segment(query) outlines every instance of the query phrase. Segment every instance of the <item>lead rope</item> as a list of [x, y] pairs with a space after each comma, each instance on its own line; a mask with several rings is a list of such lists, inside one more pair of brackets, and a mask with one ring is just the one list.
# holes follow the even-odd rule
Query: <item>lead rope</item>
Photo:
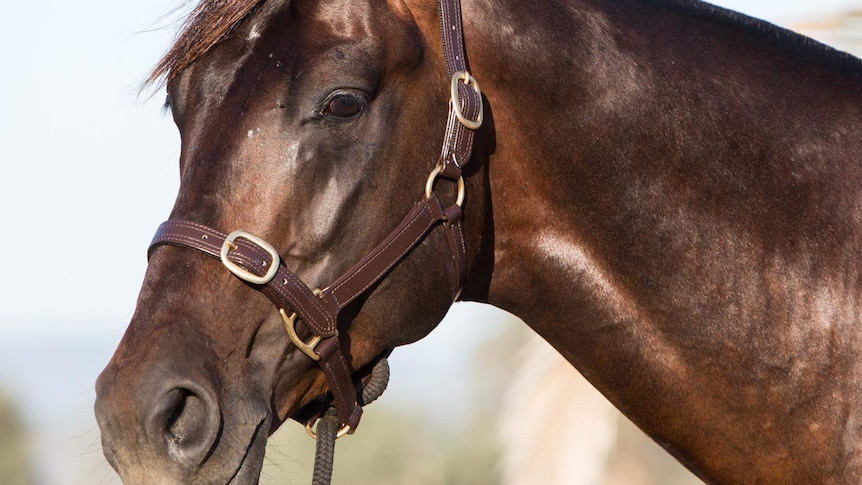
[[[312, 485], [330, 485], [333, 471], [335, 442], [341, 425], [339, 416], [335, 407], [330, 407], [318, 422], [316, 430], [316, 449]], [[361, 405], [366, 406], [381, 396], [387, 387], [390, 375], [390, 370], [387, 358], [383, 357], [379, 360], [372, 370], [369, 381], [363, 388]]]

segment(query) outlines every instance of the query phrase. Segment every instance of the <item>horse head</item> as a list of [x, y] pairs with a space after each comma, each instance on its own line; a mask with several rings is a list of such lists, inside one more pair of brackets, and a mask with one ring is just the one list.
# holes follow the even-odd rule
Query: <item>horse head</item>
[[[396, 1], [235, 1], [236, 7], [204, 2], [156, 73], [166, 75], [170, 110], [181, 135], [180, 188], [170, 220], [230, 232], [239, 229], [246, 248], [256, 240], [278, 260], [310, 288], [324, 288], [378, 244], [423, 195], [428, 174], [439, 156], [447, 120], [448, 86], [433, 5], [416, 10]], [[106, 456], [126, 483], [257, 483], [267, 437], [287, 418], [316, 413], [331, 387], [317, 365], [286, 338], [285, 319], [258, 290], [259, 282], [239, 279], [221, 262], [188, 248], [154, 245], [136, 311], [116, 353], [98, 380], [96, 409]], [[452, 260], [446, 235], [434, 231], [410, 249], [408, 256], [337, 313], [337, 341], [350, 369], [362, 370], [389, 349], [423, 338], [442, 318], [456, 295], [456, 267], [439, 262]], [[455, 199], [458, 184], [439, 182], [441, 199]], [[315, 333], [294, 316], [295, 330], [304, 341]], [[225, 253], [239, 247], [225, 241]], [[208, 232], [193, 237], [208, 239]]]

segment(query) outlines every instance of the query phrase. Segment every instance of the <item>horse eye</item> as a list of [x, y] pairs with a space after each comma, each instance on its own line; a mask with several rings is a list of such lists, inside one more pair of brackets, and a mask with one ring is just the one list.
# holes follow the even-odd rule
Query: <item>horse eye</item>
[[348, 93], [341, 93], [331, 98], [328, 103], [323, 114], [339, 118], [351, 118], [359, 114], [365, 106], [365, 100], [356, 94]]

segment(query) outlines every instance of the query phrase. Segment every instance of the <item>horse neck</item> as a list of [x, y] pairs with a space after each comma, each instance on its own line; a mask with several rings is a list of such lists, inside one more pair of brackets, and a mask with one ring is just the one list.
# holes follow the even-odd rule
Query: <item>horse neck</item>
[[[473, 237], [474, 252], [478, 246], [478, 268], [464, 297], [485, 301], [515, 313], [548, 338], [560, 328], [544, 314], [573, 314], [566, 291], [582, 294], [580, 286], [588, 281], [599, 292], [609, 292], [612, 285], [597, 267], [594, 245], [602, 243], [592, 238], [604, 232], [606, 210], [616, 210], [613, 172], [620, 169], [607, 163], [604, 154], [622, 119], [630, 125], [630, 108], [642, 95], [636, 61], [623, 52], [608, 32], [614, 29], [601, 5], [581, 1], [569, 2], [567, 6], [511, 1], [506, 5], [479, 0], [464, 2], [468, 58], [488, 100], [486, 119], [489, 124], [478, 137], [477, 148], [483, 185], [480, 189], [483, 206], [482, 237]], [[541, 293], [541, 306], [522, 298]], [[526, 281], [538, 288], [553, 286], [540, 291], [523, 291]], [[578, 282], [571, 281], [570, 274], [579, 274]]]
[[[804, 361], [811, 370], [837, 365], [816, 349], [829, 348], [848, 362], [861, 350], [855, 342], [832, 342], [831, 332], [849, 332], [861, 323], [854, 302], [860, 299], [858, 189], [862, 184], [862, 168], [848, 155], [862, 152], [861, 64], [779, 31], [683, 1], [571, 2], [566, 6], [513, 1], [493, 8], [484, 0], [464, 3], [469, 62], [488, 99], [492, 137], [486, 166], [484, 201], [486, 259], [475, 279], [485, 286], [465, 293], [515, 313], [552, 344], [623, 412], [692, 467], [720, 480], [745, 482], [734, 470], [767, 467], [774, 482], [788, 482], [807, 464], [794, 465], [779, 454], [787, 442], [811, 452], [812, 463], [834, 460], [826, 441], [837, 436], [795, 436], [790, 425], [762, 429], [727, 423], [774, 422], [774, 409], [805, 400], [815, 415], [830, 406], [818, 396], [839, 396], [848, 402], [861, 397], [802, 385], [793, 363]], [[760, 397], [758, 388], [782, 389], [779, 393]], [[747, 395], [744, 405], [721, 397]], [[806, 335], [804, 346], [790, 335]], [[758, 464], [744, 461], [758, 453]], [[831, 420], [825, 412], [814, 419]]]
[[[560, 3], [465, 1], [465, 30], [469, 60], [487, 98], [490, 126], [479, 143], [486, 167], [484, 200], [485, 230], [494, 234], [481, 250], [489, 260], [476, 277], [486, 288], [466, 293], [513, 311], [542, 333], [559, 333], [558, 325], [542, 325], [548, 313], [576, 314], [571, 303], [589, 294], [588, 309], [597, 300], [635, 303], [639, 289], [650, 291], [672, 266], [686, 263], [664, 260], [680, 256], [694, 244], [723, 244], [730, 253], [749, 243], [765, 257], [777, 253], [795, 265], [812, 248], [840, 250], [821, 229], [859, 226], [846, 215], [858, 212], [852, 192], [830, 190], [818, 183], [803, 187], [786, 176], [806, 166], [814, 183], [829, 178], [843, 186], [862, 181], [860, 170], [845, 154], [860, 152], [862, 64], [785, 31], [700, 4], [681, 2], [579, 0]], [[560, 279], [544, 291], [541, 306], [524, 300], [523, 285]], [[809, 209], [802, 198], [845, 210], [823, 211], [815, 218], [799, 214]], [[780, 239], [793, 232], [806, 242], [790, 248]], [[860, 236], [850, 229], [836, 238], [845, 244]], [[803, 117], [820, 128], [815, 133], [793, 120]], [[717, 265], [728, 256], [704, 248]], [[744, 48], [733, 39], [747, 35]], [[817, 160], [835, 160], [828, 168]]]

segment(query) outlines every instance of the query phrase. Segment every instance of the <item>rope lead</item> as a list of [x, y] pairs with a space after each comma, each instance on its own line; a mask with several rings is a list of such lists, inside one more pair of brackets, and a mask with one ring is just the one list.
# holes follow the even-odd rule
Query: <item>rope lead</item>
[[[335, 407], [330, 407], [318, 422], [316, 430], [317, 438], [312, 485], [330, 485], [333, 471], [335, 444], [336, 437], [340, 427], [340, 422]], [[372, 370], [370, 380], [363, 388], [361, 399], [363, 406], [370, 404], [382, 395], [388, 385], [390, 370], [387, 358], [381, 358]]]

